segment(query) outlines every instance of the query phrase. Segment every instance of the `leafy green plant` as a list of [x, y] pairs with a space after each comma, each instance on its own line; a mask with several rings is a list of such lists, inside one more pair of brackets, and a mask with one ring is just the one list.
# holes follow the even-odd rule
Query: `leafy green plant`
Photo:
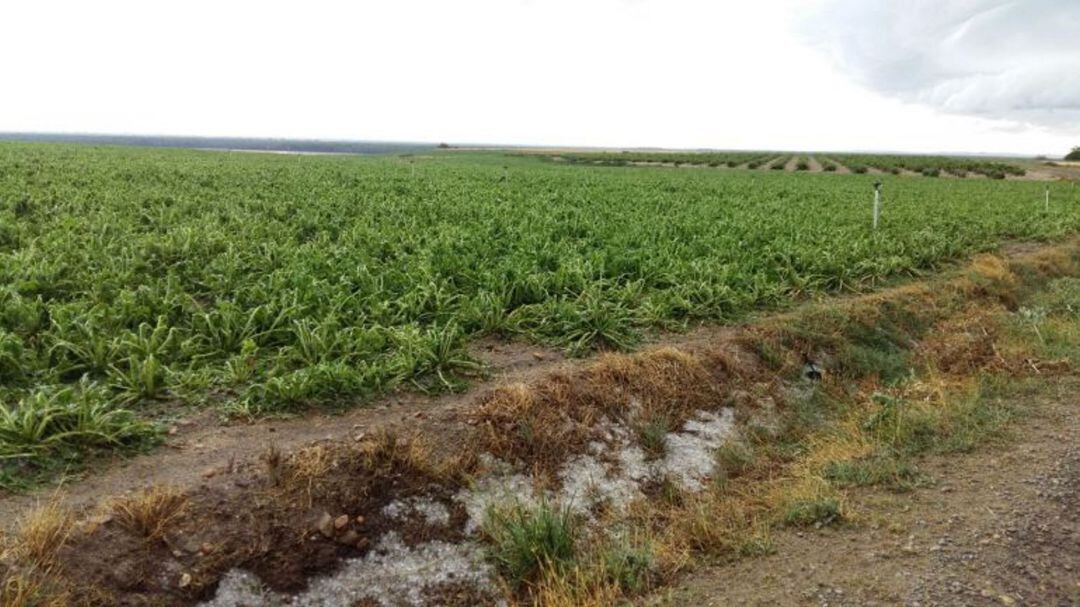
[[0, 459], [26, 459], [31, 461], [54, 456], [74, 456], [95, 450], [141, 446], [151, 443], [160, 433], [153, 424], [138, 420], [132, 412], [115, 406], [110, 401], [107, 390], [91, 382], [84, 380], [76, 385], [37, 391], [12, 405], [0, 405]]

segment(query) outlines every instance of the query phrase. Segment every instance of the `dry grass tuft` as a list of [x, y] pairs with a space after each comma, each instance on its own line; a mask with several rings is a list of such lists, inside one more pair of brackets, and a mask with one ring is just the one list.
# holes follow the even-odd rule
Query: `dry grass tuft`
[[11, 533], [4, 538], [3, 555], [4, 560], [12, 559], [46, 569], [50, 568], [54, 563], [58, 552], [70, 538], [75, 522], [73, 514], [61, 504], [58, 498], [55, 497], [48, 502], [29, 511], [17, 521]]
[[279, 460], [277, 476], [278, 480], [277, 485], [293, 491], [301, 491], [305, 494], [308, 506], [312, 506], [314, 486], [329, 473], [336, 463], [330, 449], [322, 444], [302, 449], [290, 455], [287, 459], [279, 454]]
[[1001, 258], [993, 255], [986, 254], [978, 256], [969, 264], [965, 284], [968, 295], [972, 295], [991, 298], [997, 300], [1011, 310], [1016, 309], [1017, 303], [1018, 280], [1007, 262]]
[[1000, 332], [1000, 314], [997, 309], [972, 306], [960, 313], [937, 324], [919, 345], [918, 354], [924, 362], [942, 372], [955, 375], [966, 374], [992, 366], [998, 366], [1005, 362], [1000, 356], [995, 345]]
[[618, 604], [625, 594], [618, 584], [604, 575], [603, 565], [599, 563], [587, 563], [573, 566], [569, 571], [549, 571], [530, 589], [529, 594], [533, 604], [549, 607], [607, 607]]
[[50, 577], [31, 567], [28, 571], [6, 571], [0, 570], [0, 605], [7, 607], [66, 607], [72, 604], [70, 595], [65, 592], [56, 590], [52, 585]]
[[460, 485], [465, 483], [478, 466], [479, 457], [473, 445], [466, 445], [452, 451], [436, 449], [427, 437], [417, 432], [401, 433], [390, 430], [383, 430], [361, 443], [359, 450], [361, 463], [364, 468], [377, 474], [388, 474], [393, 471], [408, 471], [425, 478], [430, 482], [445, 485]]
[[182, 490], [176, 487], [160, 485], [150, 488], [137, 495], [114, 500], [108, 505], [117, 523], [142, 536], [151, 541], [161, 540], [171, 525], [183, 516], [188, 504], [188, 498]]

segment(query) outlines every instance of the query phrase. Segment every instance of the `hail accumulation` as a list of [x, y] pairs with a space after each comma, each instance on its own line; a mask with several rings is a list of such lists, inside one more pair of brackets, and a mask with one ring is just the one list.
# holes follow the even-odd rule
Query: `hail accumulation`
[[[715, 452], [734, 433], [734, 410], [726, 407], [717, 413], [700, 411], [677, 431], [666, 435], [664, 457], [649, 461], [626, 425], [605, 421], [600, 428], [601, 439], [590, 443], [588, 452], [569, 459], [559, 471], [560, 488], [556, 491], [538, 492], [533, 477], [515, 472], [510, 465], [488, 457], [489, 474], [453, 497], [467, 512], [466, 534], [475, 537], [491, 508], [509, 505], [534, 506], [544, 501], [588, 518], [599, 504], [620, 511], [633, 501], [644, 497], [641, 487], [647, 482], [666, 479], [689, 491], [700, 491], [715, 469]], [[208, 607], [290, 606], [348, 607], [364, 599], [388, 607], [424, 605], [428, 592], [444, 584], [467, 585], [481, 590], [494, 588], [493, 572], [484, 559], [481, 545], [473, 539], [458, 544], [436, 541], [408, 547], [395, 532], [386, 533], [365, 557], [347, 560], [334, 574], [313, 580], [302, 594], [290, 596], [270, 592], [250, 573], [234, 570], [224, 577], [213, 600], [204, 604]], [[383, 514], [398, 522], [417, 521], [432, 526], [449, 526], [451, 514], [445, 504], [428, 498], [416, 497], [392, 502], [383, 508]]]

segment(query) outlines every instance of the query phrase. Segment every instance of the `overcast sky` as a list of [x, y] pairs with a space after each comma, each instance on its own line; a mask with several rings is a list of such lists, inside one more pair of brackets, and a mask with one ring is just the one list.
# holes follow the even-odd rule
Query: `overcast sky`
[[0, 131], [202, 135], [604, 146], [640, 146], [828, 150], [959, 151], [1059, 155], [1080, 142], [1080, 0], [576, 0], [210, 1], [160, 2], [12, 0], [1, 5]]

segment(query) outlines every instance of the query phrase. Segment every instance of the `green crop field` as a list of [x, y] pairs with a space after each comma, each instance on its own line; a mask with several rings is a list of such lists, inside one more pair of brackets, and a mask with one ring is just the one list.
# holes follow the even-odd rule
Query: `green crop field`
[[[1080, 229], [1080, 192], [1066, 183], [1053, 183], [1051, 208], [1045, 210], [1043, 182], [913, 179], [903, 177], [747, 170], [719, 171], [593, 166], [511, 155], [454, 152], [412, 157], [297, 156], [0, 143], [0, 461], [26, 463], [71, 456], [95, 448], [142, 444], [157, 431], [145, 422], [180, 406], [214, 406], [235, 414], [262, 414], [359, 403], [394, 388], [451, 389], [479, 368], [464, 350], [469, 339], [490, 333], [554, 345], [579, 354], [598, 348], [631, 348], [649, 328], [675, 329], [695, 321], [730, 321], [756, 308], [780, 306], [811, 293], [867, 288], [887, 278], [913, 274], [1010, 238], [1046, 240]], [[871, 183], [885, 181], [881, 229], [870, 231]]]

